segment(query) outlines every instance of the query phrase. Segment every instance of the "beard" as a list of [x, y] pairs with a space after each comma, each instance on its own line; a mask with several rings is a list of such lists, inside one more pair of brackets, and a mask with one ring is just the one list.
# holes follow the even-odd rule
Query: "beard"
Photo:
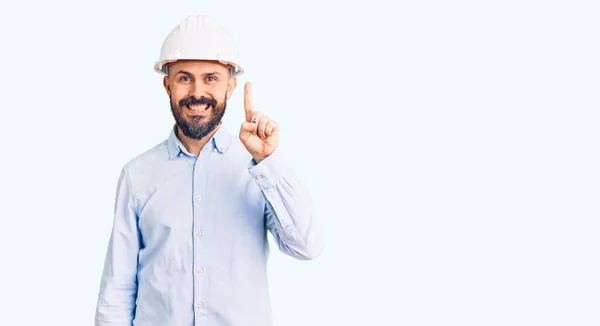
[[[176, 105], [170, 96], [171, 111], [178, 127], [186, 137], [197, 140], [200, 140], [209, 134], [219, 125], [226, 110], [226, 95], [223, 101], [219, 103], [214, 99], [210, 97], [205, 97], [203, 96], [198, 99], [194, 97], [188, 97], [181, 100]], [[208, 115], [208, 121], [203, 122], [204, 117], [196, 116], [186, 119], [183, 114], [183, 110], [187, 108], [188, 105], [192, 105], [194, 104], [207, 105], [207, 109], [213, 109], [209, 117]]]

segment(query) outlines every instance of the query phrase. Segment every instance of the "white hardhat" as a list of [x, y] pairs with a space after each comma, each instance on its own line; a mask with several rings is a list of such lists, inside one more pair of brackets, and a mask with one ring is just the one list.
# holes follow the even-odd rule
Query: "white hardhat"
[[159, 59], [154, 66], [154, 70], [162, 74], [167, 74], [166, 64], [172, 62], [179, 60], [213, 60], [233, 66], [231, 72], [234, 77], [244, 73], [239, 61], [237, 48], [232, 36], [211, 17], [203, 15], [193, 15], [187, 17], [181, 21], [179, 25], [172, 30], [165, 39], [162, 45]]

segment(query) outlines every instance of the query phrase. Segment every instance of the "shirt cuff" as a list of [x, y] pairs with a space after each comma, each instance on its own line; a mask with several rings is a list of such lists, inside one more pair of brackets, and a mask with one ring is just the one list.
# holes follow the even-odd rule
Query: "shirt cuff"
[[276, 149], [274, 152], [257, 164], [253, 158], [248, 165], [248, 171], [260, 187], [266, 189], [273, 188], [281, 180], [292, 175], [293, 173], [292, 168], [288, 161], [280, 149]]

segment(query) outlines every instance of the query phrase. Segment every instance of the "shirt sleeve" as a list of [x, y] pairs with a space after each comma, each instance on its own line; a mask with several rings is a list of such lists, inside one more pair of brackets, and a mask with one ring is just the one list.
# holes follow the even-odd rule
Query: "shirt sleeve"
[[324, 245], [324, 234], [322, 225], [316, 213], [313, 200], [306, 185], [302, 183], [280, 149], [276, 149], [273, 153], [258, 164], [252, 159], [249, 165], [249, 172], [262, 191], [267, 201], [265, 209], [266, 224], [281, 251], [295, 258], [305, 260], [317, 258], [321, 253]]
[[104, 264], [100, 286], [95, 316], [95, 326], [126, 326], [131, 326], [134, 318], [137, 293], [137, 272], [138, 254], [140, 247], [140, 236], [137, 221], [137, 217], [133, 205], [133, 198], [131, 182], [125, 168], [123, 168], [118, 183], [115, 205], [113, 225]]

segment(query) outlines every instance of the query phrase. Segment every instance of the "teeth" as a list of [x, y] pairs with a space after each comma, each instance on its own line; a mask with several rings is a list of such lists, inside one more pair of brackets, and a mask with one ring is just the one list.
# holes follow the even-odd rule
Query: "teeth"
[[199, 104], [196, 104], [192, 105], [188, 105], [188, 107], [190, 110], [197, 111], [203, 111], [207, 109], [208, 108], [208, 104], [204, 104], [200, 105]]

